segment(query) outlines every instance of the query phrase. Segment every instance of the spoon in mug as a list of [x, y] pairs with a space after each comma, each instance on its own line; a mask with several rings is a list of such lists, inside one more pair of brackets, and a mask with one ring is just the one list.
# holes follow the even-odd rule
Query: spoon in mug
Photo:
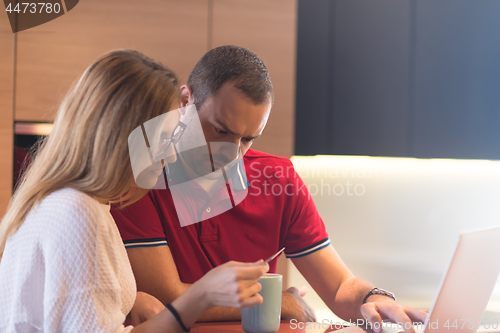
[[264, 265], [268, 263], [276, 257], [283, 251], [285, 250], [285, 247], [284, 247], [275, 254], [270, 257], [265, 261], [264, 262], [262, 265]]

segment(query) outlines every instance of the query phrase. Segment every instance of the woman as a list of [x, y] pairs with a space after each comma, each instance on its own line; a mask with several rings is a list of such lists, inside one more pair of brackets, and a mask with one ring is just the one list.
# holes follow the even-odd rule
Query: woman
[[[106, 54], [90, 66], [64, 99], [57, 114], [52, 132], [42, 146], [14, 195], [7, 212], [0, 224], [0, 332], [180, 332], [187, 329], [206, 310], [214, 306], [246, 307], [261, 304], [262, 298], [256, 293], [261, 289], [257, 281], [269, 268], [260, 261], [252, 264], [231, 262], [213, 269], [165, 309], [154, 297], [136, 291], [135, 280], [117, 229], [109, 212], [109, 202], [115, 202], [123, 206], [133, 203], [143, 196], [146, 191], [133, 186], [134, 181], [126, 139], [133, 130], [147, 121], [177, 107], [178, 85], [175, 75], [162, 65], [137, 52], [121, 50]], [[123, 327], [127, 313], [138, 326]]]

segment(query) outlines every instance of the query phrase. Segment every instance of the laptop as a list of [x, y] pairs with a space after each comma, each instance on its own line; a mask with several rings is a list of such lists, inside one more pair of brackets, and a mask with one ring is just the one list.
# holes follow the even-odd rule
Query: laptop
[[[500, 227], [475, 231], [464, 232], [460, 235], [457, 245], [446, 272], [442, 279], [433, 303], [424, 324], [414, 325], [415, 331], [419, 333], [442, 332], [452, 333], [457, 332], [473, 333], [478, 332], [500, 332], [500, 320], [481, 320], [500, 273]], [[400, 325], [384, 322], [383, 333], [392, 333], [404, 331]], [[350, 327], [336, 332], [346, 333], [365, 332], [374, 332], [368, 328]]]

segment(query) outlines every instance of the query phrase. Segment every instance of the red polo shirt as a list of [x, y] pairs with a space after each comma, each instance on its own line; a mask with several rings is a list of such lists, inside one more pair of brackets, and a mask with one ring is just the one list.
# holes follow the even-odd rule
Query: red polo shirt
[[[182, 282], [194, 283], [212, 268], [231, 260], [246, 262], [252, 262], [269, 257], [284, 246], [287, 258], [293, 258], [307, 255], [329, 245], [330, 241], [323, 222], [305, 185], [295, 171], [290, 160], [250, 149], [243, 158], [246, 174], [245, 182], [248, 187], [248, 195], [236, 207], [197, 223], [181, 227], [170, 190], [152, 190], [138, 202], [121, 210], [112, 209], [112, 214], [127, 248], [169, 245]], [[228, 204], [229, 196], [219, 196], [219, 201], [210, 203], [209, 212], [215, 209], [223, 211]], [[276, 272], [277, 258], [270, 263], [270, 272]], [[206, 202], [191, 202], [194, 206], [205, 205]], [[202, 196], [197, 196], [198, 200], [202, 200]]]

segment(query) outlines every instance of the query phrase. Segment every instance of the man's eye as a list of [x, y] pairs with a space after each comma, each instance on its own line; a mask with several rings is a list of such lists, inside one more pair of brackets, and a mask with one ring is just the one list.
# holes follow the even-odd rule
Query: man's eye
[[214, 127], [214, 129], [215, 129], [217, 133], [222, 134], [227, 134], [227, 132], [219, 129], [220, 128]]
[[243, 138], [242, 139], [243, 141], [248, 142], [253, 142], [254, 140], [255, 139]]

